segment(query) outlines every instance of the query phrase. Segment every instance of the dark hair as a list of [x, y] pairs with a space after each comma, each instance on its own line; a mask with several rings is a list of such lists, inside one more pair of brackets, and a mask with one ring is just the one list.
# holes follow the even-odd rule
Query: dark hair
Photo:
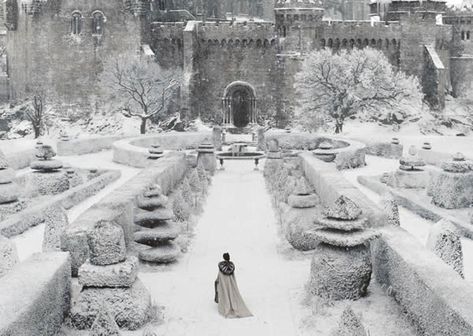
[[230, 257], [229, 253], [224, 253], [223, 255], [223, 259], [226, 261], [230, 261]]

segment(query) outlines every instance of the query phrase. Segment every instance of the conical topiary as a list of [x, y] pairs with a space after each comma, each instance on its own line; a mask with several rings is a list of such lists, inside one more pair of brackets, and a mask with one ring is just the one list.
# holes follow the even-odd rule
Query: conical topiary
[[181, 222], [185, 222], [186, 221], [190, 218], [191, 212], [190, 206], [186, 201], [183, 196], [181, 190], [178, 190], [174, 198], [172, 208], [173, 208], [173, 212], [176, 219], [177, 220]]
[[368, 334], [361, 322], [360, 318], [354, 312], [350, 306], [345, 308], [342, 314], [337, 327], [331, 334], [331, 336], [368, 336]]
[[103, 306], [100, 310], [95, 320], [92, 325], [89, 335], [92, 336], [119, 336], [120, 334], [118, 326], [114, 319], [113, 319], [105, 306]]

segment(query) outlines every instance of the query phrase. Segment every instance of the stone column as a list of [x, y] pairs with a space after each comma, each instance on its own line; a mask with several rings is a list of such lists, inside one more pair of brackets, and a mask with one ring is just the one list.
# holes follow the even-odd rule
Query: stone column
[[222, 128], [219, 126], [215, 126], [213, 129], [213, 140], [214, 146], [216, 150], [221, 151], [222, 149]]

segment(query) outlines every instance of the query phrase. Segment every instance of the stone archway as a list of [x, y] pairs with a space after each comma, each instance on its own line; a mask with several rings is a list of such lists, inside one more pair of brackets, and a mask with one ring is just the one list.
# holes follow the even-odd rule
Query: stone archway
[[226, 87], [222, 98], [223, 112], [223, 125], [231, 125], [240, 128], [246, 127], [250, 124], [256, 123], [257, 114], [256, 111], [256, 95], [254, 87], [248, 83], [240, 81], [237, 81], [230, 84]]

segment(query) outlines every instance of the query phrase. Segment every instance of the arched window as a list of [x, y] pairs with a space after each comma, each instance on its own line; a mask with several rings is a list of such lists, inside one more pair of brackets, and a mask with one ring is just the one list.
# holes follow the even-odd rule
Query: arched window
[[104, 14], [100, 11], [95, 11], [92, 15], [92, 25], [93, 23], [92, 29], [92, 33], [96, 35], [103, 35], [104, 31], [105, 18]]
[[71, 32], [76, 35], [81, 33], [82, 25], [82, 14], [79, 12], [74, 12], [72, 15], [71, 28]]

